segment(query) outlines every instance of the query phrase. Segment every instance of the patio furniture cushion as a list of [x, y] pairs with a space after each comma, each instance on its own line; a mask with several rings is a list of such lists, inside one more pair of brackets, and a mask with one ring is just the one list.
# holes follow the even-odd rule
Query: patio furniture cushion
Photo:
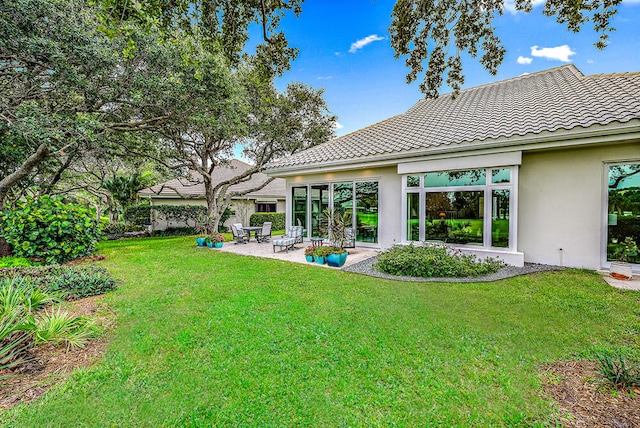
[[238, 223], [239, 224], [233, 224], [231, 225], [233, 236], [236, 240], [236, 244], [239, 243], [247, 243], [247, 238], [246, 234], [242, 229], [242, 225]]
[[268, 241], [271, 236], [272, 222], [264, 222], [262, 226], [262, 230], [256, 233], [256, 238], [258, 242], [261, 242]]
[[273, 240], [273, 250], [275, 254], [275, 250], [276, 246], [280, 246], [280, 251], [284, 247], [287, 253], [289, 249], [293, 249], [295, 244], [296, 243], [295, 238], [291, 238], [287, 237], [286, 238], [282, 238]]

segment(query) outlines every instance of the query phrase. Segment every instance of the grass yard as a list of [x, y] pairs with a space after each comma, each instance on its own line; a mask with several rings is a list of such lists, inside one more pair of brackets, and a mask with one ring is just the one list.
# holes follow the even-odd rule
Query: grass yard
[[520, 277], [493, 283], [407, 283], [372, 278], [338, 271], [195, 248], [193, 237], [115, 241], [102, 244], [100, 252], [108, 258], [102, 264], [121, 280], [120, 289], [107, 298], [118, 319], [107, 353], [98, 365], [76, 372], [69, 381], [50, 391], [41, 401], [4, 412], [0, 422], [10, 426], [386, 426], [541, 426], [554, 421], [557, 408], [542, 391], [540, 365], [578, 356], [588, 357], [593, 349], [639, 348], [639, 292], [614, 290], [593, 273], [577, 270]]

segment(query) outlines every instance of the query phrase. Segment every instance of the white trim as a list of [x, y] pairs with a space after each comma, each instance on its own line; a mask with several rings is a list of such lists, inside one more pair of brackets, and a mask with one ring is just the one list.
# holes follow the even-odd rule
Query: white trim
[[480, 169], [506, 167], [514, 165], [520, 165], [522, 162], [522, 151], [472, 156], [466, 155], [435, 160], [426, 160], [414, 162], [398, 163], [398, 174], [411, 174], [432, 172], [439, 171], [450, 171], [472, 169]]

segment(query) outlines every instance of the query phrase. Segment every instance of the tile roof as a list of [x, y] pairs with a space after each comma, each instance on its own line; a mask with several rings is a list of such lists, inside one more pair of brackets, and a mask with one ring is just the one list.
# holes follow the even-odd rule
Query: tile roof
[[[174, 179], [142, 190], [137, 193], [141, 196], [162, 197], [177, 197], [193, 199], [203, 199], [205, 194], [204, 184], [200, 175], [192, 171], [191, 179], [183, 178]], [[284, 179], [277, 178], [262, 189], [246, 194], [251, 198], [285, 198], [286, 192], [286, 183]], [[235, 176], [251, 167], [251, 165], [233, 158], [228, 166], [219, 167], [214, 170], [213, 177], [214, 182], [218, 182]], [[240, 191], [249, 189], [256, 186], [265, 181], [270, 177], [263, 173], [255, 173], [249, 181], [236, 184], [230, 187], [230, 191]]]
[[461, 149], [469, 145], [509, 137], [539, 134], [546, 131], [569, 130], [579, 127], [585, 128], [595, 125], [604, 125], [614, 122], [624, 123], [634, 119], [640, 119], [640, 72], [635, 72], [584, 76], [573, 64], [463, 90], [454, 99], [450, 93], [435, 99], [421, 99], [405, 113], [343, 136], [269, 164], [267, 169], [314, 167], [341, 161], [366, 162], [370, 157], [425, 150], [450, 145], [460, 145]]

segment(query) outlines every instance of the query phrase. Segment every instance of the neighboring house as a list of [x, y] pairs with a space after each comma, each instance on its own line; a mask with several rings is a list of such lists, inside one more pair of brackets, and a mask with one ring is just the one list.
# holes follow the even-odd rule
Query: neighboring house
[[433, 241], [444, 242], [481, 256], [497, 256], [514, 266], [529, 262], [597, 269], [606, 267], [626, 234], [639, 239], [640, 228], [640, 72], [584, 76], [573, 64], [464, 90], [455, 99], [450, 93], [435, 99], [423, 99], [405, 113], [267, 165], [267, 174], [286, 178], [286, 208], [288, 224], [302, 224], [308, 237], [317, 235], [322, 210], [331, 207], [354, 212], [353, 225], [357, 230], [357, 246], [387, 248], [398, 243]]
[[[175, 179], [138, 191], [139, 197], [149, 199], [152, 206], [159, 205], [191, 205], [206, 206], [205, 191], [201, 176], [194, 173], [190, 179], [182, 178]], [[285, 180], [277, 178], [262, 189], [233, 199], [230, 208], [236, 212], [224, 225], [228, 227], [233, 223], [248, 224], [250, 215], [256, 212], [285, 212]], [[250, 168], [250, 165], [234, 158], [227, 166], [215, 168], [213, 175], [213, 179], [215, 183], [234, 177]], [[267, 175], [260, 173], [255, 173], [250, 180], [231, 186], [229, 191], [240, 191], [253, 188], [269, 179]], [[160, 215], [152, 210], [152, 230], [163, 230], [169, 227], [181, 227], [186, 225], [182, 223], [169, 223]]]

